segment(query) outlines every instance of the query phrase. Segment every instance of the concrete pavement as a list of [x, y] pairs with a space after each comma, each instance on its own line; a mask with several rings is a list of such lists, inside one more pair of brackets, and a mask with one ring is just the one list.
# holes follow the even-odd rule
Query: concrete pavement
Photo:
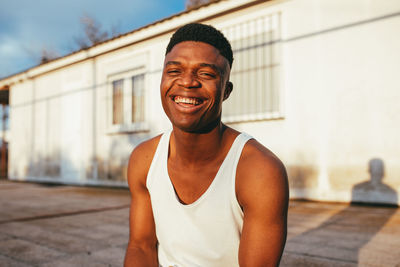
[[[50, 186], [27, 183], [19, 183], [0, 180], [0, 266], [38, 266], [42, 267], [61, 266], [122, 266], [128, 235], [129, 192], [125, 189], [63, 186]], [[289, 211], [288, 240], [280, 266], [400, 266], [400, 212], [399, 208], [361, 206], [332, 203], [326, 203], [291, 201]]]
[[383, 267], [400, 266], [400, 209], [392, 207], [375, 207], [359, 205], [352, 205], [333, 203], [291, 201], [289, 210], [288, 231], [288, 239], [283, 257], [281, 266], [339, 266], [343, 267], [358, 266]]

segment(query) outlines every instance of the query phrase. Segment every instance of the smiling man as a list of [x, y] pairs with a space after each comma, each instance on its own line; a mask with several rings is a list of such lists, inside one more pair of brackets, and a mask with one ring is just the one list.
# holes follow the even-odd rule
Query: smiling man
[[202, 266], [208, 267], [257, 266], [278, 266], [286, 240], [288, 197], [288, 188], [286, 172], [282, 163], [273, 153], [248, 135], [237, 131], [221, 123], [222, 102], [232, 93], [233, 86], [229, 79], [233, 59], [231, 46], [222, 33], [210, 26], [199, 24], [188, 24], [177, 30], [172, 37], [167, 47], [160, 89], [163, 108], [172, 124], [172, 130], [145, 142], [135, 148], [130, 159], [128, 171], [128, 180], [132, 196], [130, 215], [130, 237], [125, 259], [125, 266], [177, 266], [181, 267]]

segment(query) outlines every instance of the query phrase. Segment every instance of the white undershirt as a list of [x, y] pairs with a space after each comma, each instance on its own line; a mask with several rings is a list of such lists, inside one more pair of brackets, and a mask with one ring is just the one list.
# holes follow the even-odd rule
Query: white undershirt
[[197, 266], [212, 267], [227, 267], [238, 266], [238, 251], [243, 222], [243, 213], [236, 198], [235, 185], [236, 168], [244, 145], [251, 137], [243, 133], [237, 136], [211, 184], [201, 197], [191, 204], [185, 205], [181, 203], [176, 195], [174, 188], [168, 174], [167, 166], [170, 132], [162, 135], [148, 173], [146, 184], [150, 194], [157, 235], [159, 264], [164, 267], [172, 266], [187, 267]]

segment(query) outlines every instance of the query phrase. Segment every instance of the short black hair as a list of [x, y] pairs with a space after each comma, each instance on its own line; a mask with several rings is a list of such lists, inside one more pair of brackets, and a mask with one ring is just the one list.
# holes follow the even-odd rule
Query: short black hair
[[204, 42], [215, 47], [220, 53], [223, 56], [228, 60], [230, 67], [232, 67], [233, 58], [233, 54], [231, 46], [229, 42], [225, 36], [218, 30], [212, 26], [198, 23], [191, 23], [183, 26], [178, 29], [172, 36], [166, 50], [166, 55], [170, 52], [175, 45], [181, 42], [188, 41]]

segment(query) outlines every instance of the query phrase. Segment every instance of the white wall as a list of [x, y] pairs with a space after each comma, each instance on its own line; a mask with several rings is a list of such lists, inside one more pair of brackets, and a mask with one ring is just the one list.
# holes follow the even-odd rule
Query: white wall
[[[288, 170], [292, 197], [334, 201], [346, 201], [354, 200], [391, 203], [399, 202], [397, 195], [400, 191], [400, 157], [399, 126], [400, 96], [398, 72], [400, 68], [400, 1], [359, 0], [347, 1], [315, 0], [268, 1], [205, 21], [221, 28], [240, 19], [281, 12], [281, 45], [282, 67], [281, 92], [283, 119], [235, 123], [230, 126], [251, 134], [277, 154], [284, 162]], [[10, 178], [17, 179], [55, 180], [64, 182], [125, 184], [126, 165], [131, 150], [141, 141], [157, 134], [170, 127], [162, 109], [159, 96], [159, 85], [164, 52], [171, 32], [126, 47], [14, 84], [11, 89], [10, 136]], [[148, 127], [147, 131], [119, 133], [110, 128], [109, 76], [115, 73], [129, 71], [143, 65], [146, 73], [146, 116]], [[368, 183], [372, 175], [368, 172], [368, 162], [374, 158], [380, 159], [384, 165], [383, 185]], [[189, 13], [179, 18], [196, 17], [196, 13]], [[355, 185], [368, 182], [356, 188], [361, 189], [354, 191]]]
[[394, 203], [399, 198], [388, 188], [383, 186], [372, 188], [366, 186], [362, 192], [352, 192], [354, 185], [370, 180], [371, 175], [368, 171], [369, 160], [377, 157], [383, 161], [385, 171], [383, 182], [399, 193], [400, 189], [400, 143], [397, 139], [400, 134], [400, 120], [398, 114], [400, 107], [397, 103], [400, 98], [398, 71], [400, 67], [400, 40], [399, 36], [400, 22], [400, 2], [396, 1], [348, 1], [304, 1], [288, 1], [280, 5], [282, 9], [284, 76], [285, 120], [279, 121], [249, 123], [238, 125], [241, 129], [251, 132], [280, 156], [288, 167], [291, 185], [291, 196], [336, 201], [363, 200]]

